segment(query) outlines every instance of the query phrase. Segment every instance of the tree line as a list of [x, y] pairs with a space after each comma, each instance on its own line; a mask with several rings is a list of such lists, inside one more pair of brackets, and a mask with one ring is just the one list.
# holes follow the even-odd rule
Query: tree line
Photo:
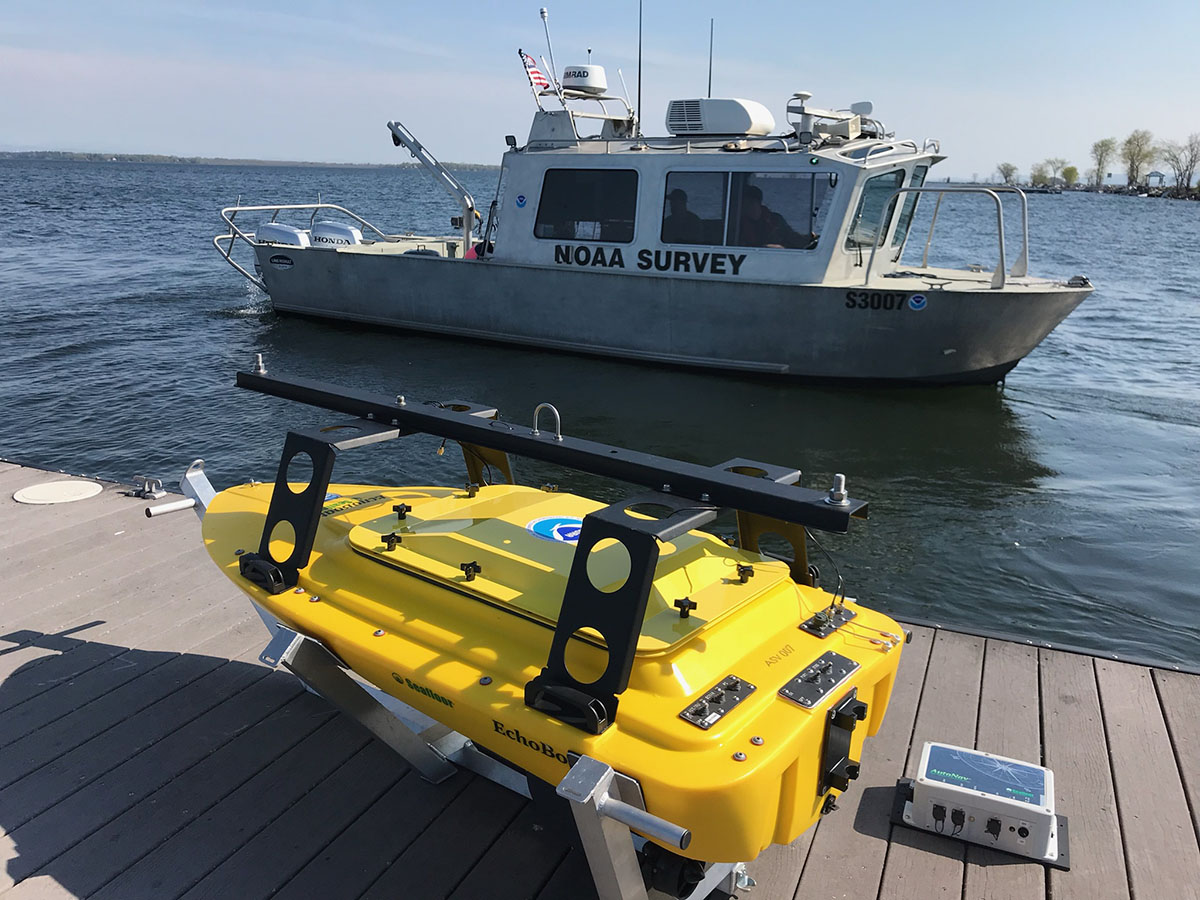
[[[1098, 189], [1103, 186], [1112, 165], [1118, 161], [1123, 165], [1127, 188], [1143, 186], [1151, 165], [1159, 161], [1170, 168], [1174, 176], [1174, 186], [1167, 188], [1167, 192], [1176, 196], [1189, 196], [1200, 192], [1192, 187], [1197, 167], [1200, 163], [1200, 133], [1193, 133], [1183, 142], [1171, 140], [1156, 142], [1151, 132], [1144, 129], [1135, 129], [1121, 142], [1115, 136], [1098, 140], [1092, 145], [1091, 156], [1094, 166], [1085, 173], [1088, 186]], [[1063, 184], [1072, 188], [1079, 182], [1080, 172], [1065, 159], [1056, 157], [1034, 164], [1031, 168], [1029, 182], [1035, 186]], [[1004, 161], [997, 166], [997, 172], [1005, 184], [1016, 184], [1018, 177], [1018, 166]]]

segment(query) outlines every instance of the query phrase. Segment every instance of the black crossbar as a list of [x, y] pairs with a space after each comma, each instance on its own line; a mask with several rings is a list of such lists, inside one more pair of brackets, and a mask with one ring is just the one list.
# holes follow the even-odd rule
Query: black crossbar
[[308, 379], [285, 379], [238, 371], [237, 386], [261, 393], [395, 426], [408, 433], [423, 433], [498, 450], [632, 483], [719, 507], [726, 507], [836, 533], [847, 533], [851, 517], [866, 518], [868, 502], [850, 499], [846, 505], [830, 504], [824, 492], [776, 482], [767, 478], [690, 463], [567, 436], [559, 440], [549, 431], [534, 435], [528, 426], [487, 419], [429, 403], [409, 402], [399, 406], [395, 398], [346, 388]]

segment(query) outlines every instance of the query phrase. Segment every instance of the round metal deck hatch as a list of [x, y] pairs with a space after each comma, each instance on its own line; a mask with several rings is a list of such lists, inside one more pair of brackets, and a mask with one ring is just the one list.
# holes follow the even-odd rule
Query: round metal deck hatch
[[26, 504], [43, 505], [73, 502], [90, 498], [102, 492], [103, 488], [99, 483], [79, 480], [61, 480], [24, 487], [12, 494], [15, 501]]

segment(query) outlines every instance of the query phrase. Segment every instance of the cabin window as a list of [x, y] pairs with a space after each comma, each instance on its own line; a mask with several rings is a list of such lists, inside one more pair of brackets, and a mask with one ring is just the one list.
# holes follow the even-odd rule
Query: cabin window
[[824, 225], [830, 192], [836, 182], [836, 175], [829, 173], [763, 173], [674, 172], [667, 175], [661, 241], [668, 243], [807, 249], [815, 248]]
[[578, 240], [627, 243], [633, 241], [638, 181], [637, 171], [631, 170], [595, 169], [548, 169], [545, 174], [534, 230], [535, 237], [554, 240]]
[[[905, 194], [894, 235], [890, 245], [895, 249], [894, 260], [899, 259], [912, 222], [920, 195], [914, 192]], [[919, 165], [914, 167], [912, 174], [909, 180], [909, 187], [918, 188], [923, 186], [928, 170], [928, 166]]]
[[664, 201], [661, 239], [663, 243], [716, 245], [721, 247], [725, 240], [725, 229], [728, 174], [717, 172], [674, 172], [668, 174]]
[[[869, 178], [863, 186], [860, 201], [847, 233], [846, 244], [847, 249], [874, 246], [882, 235], [888, 232], [895, 209], [895, 202], [888, 202], [893, 193], [902, 186], [905, 174], [903, 170], [897, 170]], [[884, 216], [885, 205], [888, 210]]]
[[728, 244], [735, 246], [811, 249], [816, 247], [825, 220], [826, 200], [837, 176], [827, 173], [735, 173], [732, 178], [729, 212], [730, 229]]

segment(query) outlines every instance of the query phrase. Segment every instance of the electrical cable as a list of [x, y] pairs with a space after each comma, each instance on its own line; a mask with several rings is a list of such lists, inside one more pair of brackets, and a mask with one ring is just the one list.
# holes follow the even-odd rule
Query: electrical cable
[[494, 476], [489, 463], [483, 456], [476, 451], [469, 448], [469, 445], [459, 442], [460, 447], [465, 454], [469, 454], [482, 464], [487, 473], [487, 479], [484, 483], [489, 486], [495, 483]]
[[838, 582], [837, 587], [834, 593], [834, 601], [832, 606], [840, 606], [844, 603], [845, 597], [845, 583], [838, 566], [834, 558], [809, 529], [805, 527], [804, 532], [806, 537], [814, 543], [833, 567]]

